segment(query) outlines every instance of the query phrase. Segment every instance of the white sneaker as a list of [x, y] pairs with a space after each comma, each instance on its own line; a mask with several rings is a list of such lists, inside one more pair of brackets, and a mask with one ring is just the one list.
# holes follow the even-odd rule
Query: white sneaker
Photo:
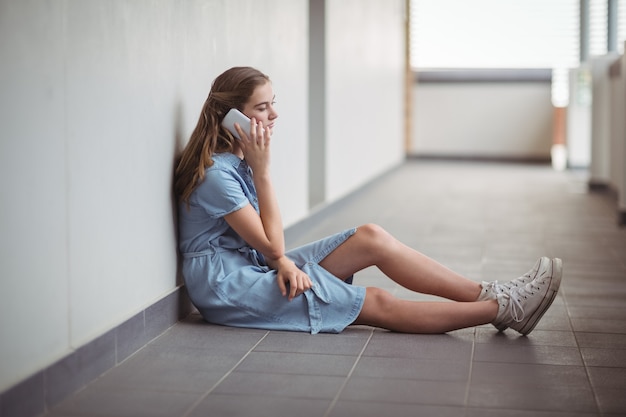
[[[500, 283], [497, 281], [488, 282], [484, 281], [481, 283], [482, 289], [477, 301], [482, 301], [496, 299], [498, 294], [508, 294], [512, 288], [522, 287], [531, 282], [536, 278], [544, 275], [551, 271], [551, 260], [547, 257], [540, 257], [531, 270], [519, 277], [505, 283]], [[503, 323], [497, 323], [493, 322], [494, 326], [500, 331], [504, 331], [508, 326]]]
[[558, 291], [560, 285], [562, 274], [562, 262], [558, 257], [549, 262], [550, 268], [533, 280], [523, 286], [514, 286], [508, 292], [504, 291], [495, 295], [499, 305], [498, 313], [493, 323], [498, 328], [505, 327], [510, 327], [517, 331], [523, 335], [529, 334], [535, 327], [552, 303]]
[[534, 280], [552, 272], [552, 263], [550, 258], [544, 256], [538, 259], [532, 269], [523, 275], [506, 283], [501, 285], [509, 290], [514, 287], [522, 287]]

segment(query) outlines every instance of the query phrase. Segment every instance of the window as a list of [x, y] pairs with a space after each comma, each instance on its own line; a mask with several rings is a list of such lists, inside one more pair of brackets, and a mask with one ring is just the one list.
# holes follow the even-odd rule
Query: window
[[411, 66], [415, 69], [449, 69], [548, 68], [553, 70], [553, 102], [557, 105], [566, 105], [568, 90], [568, 70], [579, 65], [579, 0], [421, 0], [411, 0], [410, 9], [410, 42]]
[[411, 65], [415, 68], [433, 69], [442, 68], [548, 68], [577, 66], [579, 58], [579, 0], [472, 0], [411, 0]]
[[623, 0], [617, 3], [617, 50], [620, 54], [624, 54], [624, 41], [626, 41], [626, 2]]
[[590, 0], [589, 5], [589, 52], [590, 56], [599, 55], [603, 55], [607, 53], [608, 47], [607, 43], [608, 41], [608, 7], [607, 0]]

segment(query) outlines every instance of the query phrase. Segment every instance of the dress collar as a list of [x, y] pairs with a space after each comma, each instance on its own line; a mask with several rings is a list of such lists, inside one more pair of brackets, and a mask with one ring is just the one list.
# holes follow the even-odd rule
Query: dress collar
[[245, 164], [245, 160], [240, 159], [238, 156], [232, 153], [228, 152], [223, 152], [225, 153], [217, 153], [213, 156], [221, 159], [231, 164], [233, 165], [231, 166], [238, 167], [243, 161]]

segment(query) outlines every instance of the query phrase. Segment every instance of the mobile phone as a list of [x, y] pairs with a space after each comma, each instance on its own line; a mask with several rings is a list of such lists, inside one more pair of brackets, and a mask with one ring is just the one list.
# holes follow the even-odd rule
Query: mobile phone
[[233, 108], [228, 111], [221, 124], [234, 135], [237, 139], [241, 139], [235, 128], [234, 124], [237, 122], [244, 131], [249, 131], [250, 127], [250, 119], [237, 109]]

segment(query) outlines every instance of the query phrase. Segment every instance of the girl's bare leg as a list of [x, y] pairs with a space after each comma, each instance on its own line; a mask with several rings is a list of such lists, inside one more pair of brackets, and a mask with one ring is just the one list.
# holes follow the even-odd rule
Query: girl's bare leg
[[424, 255], [401, 243], [379, 226], [368, 224], [358, 228], [356, 233], [325, 258], [320, 265], [336, 276], [343, 279], [369, 266], [376, 266], [386, 275], [399, 284], [414, 291], [440, 296], [460, 302], [425, 302], [402, 300], [379, 288], [367, 288], [364, 305], [354, 324], [362, 324], [380, 327], [395, 331], [411, 333], [443, 333], [454, 330], [488, 323], [494, 320], [498, 311], [498, 305], [495, 300], [475, 302], [481, 290], [481, 285], [462, 276]]
[[499, 307], [495, 300], [476, 302], [429, 302], [409, 301], [396, 298], [384, 290], [377, 288], [367, 288], [364, 305], [358, 317], [354, 323], [381, 327], [389, 330], [408, 333], [442, 333], [463, 328], [489, 323], [495, 319]]
[[[323, 260], [320, 265], [339, 278], [344, 279], [361, 270], [370, 266], [376, 266], [386, 275], [399, 284], [411, 290], [422, 293], [435, 295], [458, 301], [472, 302], [477, 299], [481, 290], [480, 284], [464, 277], [400, 242], [379, 226], [371, 224], [367, 224], [358, 228], [355, 234], [348, 239]], [[445, 309], [456, 308], [447, 303]]]

